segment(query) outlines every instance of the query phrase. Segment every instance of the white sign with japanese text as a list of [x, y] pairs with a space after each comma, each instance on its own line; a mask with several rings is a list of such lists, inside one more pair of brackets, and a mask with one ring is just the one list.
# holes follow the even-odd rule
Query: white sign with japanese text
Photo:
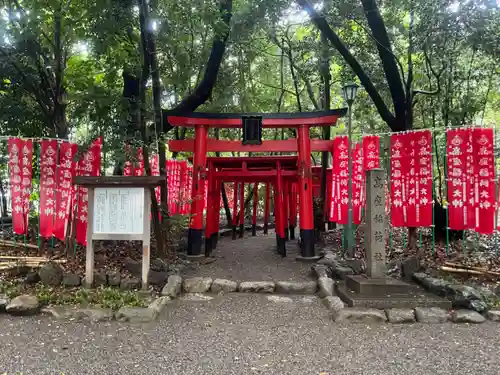
[[106, 188], [94, 188], [93, 233], [100, 234], [142, 234], [144, 229], [144, 188]]

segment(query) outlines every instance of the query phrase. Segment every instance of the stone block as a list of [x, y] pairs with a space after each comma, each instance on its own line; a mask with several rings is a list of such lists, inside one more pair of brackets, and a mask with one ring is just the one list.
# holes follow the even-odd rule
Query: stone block
[[415, 316], [417, 321], [421, 323], [429, 323], [431, 324], [444, 323], [448, 321], [450, 317], [449, 312], [443, 309], [434, 307], [427, 308], [423, 307], [416, 307], [415, 310]]
[[338, 264], [335, 265], [335, 266], [331, 268], [332, 273], [335, 279], [345, 280], [347, 276], [352, 275], [353, 275], [353, 271], [352, 268]]
[[315, 294], [317, 289], [317, 282], [315, 281], [296, 282], [286, 281], [275, 281], [275, 292], [283, 294]]
[[334, 287], [335, 283], [334, 280], [328, 277], [322, 277], [318, 279], [318, 296], [322, 298], [335, 295], [334, 294]]
[[157, 271], [151, 270], [149, 271], [148, 280], [149, 284], [158, 286], [163, 287], [167, 282], [169, 275], [169, 273], [164, 271]]
[[451, 317], [451, 321], [455, 323], [473, 323], [478, 324], [486, 322], [486, 318], [482, 315], [475, 311], [462, 309], [463, 310], [456, 310], [452, 312]]
[[254, 293], [273, 293], [275, 288], [275, 284], [274, 282], [266, 281], [248, 281], [246, 282], [242, 282], [240, 283], [238, 288], [239, 292]]
[[321, 278], [322, 277], [329, 277], [329, 272], [330, 274], [329, 267], [323, 264], [313, 264], [311, 267], [312, 272], [313, 272], [317, 279]]
[[103, 270], [99, 270], [101, 271], [95, 271], [94, 273], [94, 277], [93, 286], [96, 287], [103, 286], [107, 286], [108, 283], [107, 276], [106, 272]]
[[120, 286], [121, 280], [121, 276], [120, 272], [116, 271], [112, 271], [112, 272], [107, 273], [108, 285], [117, 287]]
[[40, 281], [40, 277], [37, 272], [29, 272], [26, 276], [24, 282], [24, 283], [28, 285], [32, 285], [37, 283]]
[[12, 299], [5, 309], [7, 313], [14, 315], [34, 315], [38, 313], [40, 309], [39, 301], [38, 301], [37, 297], [29, 295], [22, 295]]
[[123, 321], [127, 321], [133, 323], [141, 323], [150, 322], [156, 319], [158, 312], [154, 309], [144, 308], [122, 307], [115, 314], [116, 320]]
[[65, 273], [63, 277], [62, 284], [63, 286], [68, 287], [76, 287], [81, 285], [81, 280], [80, 276], [72, 273]]
[[267, 300], [272, 302], [279, 303], [293, 303], [293, 302], [292, 298], [283, 296], [272, 295], [268, 295], [270, 296], [267, 296]]
[[364, 262], [362, 259], [358, 259], [352, 258], [354, 259], [345, 259], [344, 261], [346, 265], [352, 269], [354, 274], [362, 274], [365, 267]]
[[62, 268], [59, 264], [55, 263], [47, 263], [41, 267], [38, 273], [40, 277], [41, 282], [46, 285], [57, 286], [61, 284], [63, 277], [63, 272], [64, 272]]
[[328, 296], [322, 299], [323, 304], [327, 307], [327, 309], [334, 313], [336, 313], [340, 310], [344, 308], [344, 304], [342, 300], [339, 297], [335, 296]]
[[215, 299], [212, 296], [199, 293], [187, 293], [180, 297], [180, 300], [186, 301], [203, 302], [209, 301]]
[[78, 314], [84, 319], [91, 321], [91, 322], [108, 321], [112, 320], [114, 315], [113, 316], [113, 311], [111, 309], [89, 308], [83, 308], [85, 309], [80, 309], [78, 310]]
[[350, 308], [346, 308], [340, 310], [332, 316], [335, 322], [346, 322], [369, 323], [381, 323], [386, 322], [386, 315], [383, 310], [373, 309], [368, 308], [366, 309]]
[[148, 309], [152, 309], [154, 310], [159, 314], [170, 300], [171, 300], [171, 298], [167, 296], [157, 297], [152, 303], [149, 304]]
[[171, 298], [178, 298], [176, 297], [180, 294], [182, 287], [182, 279], [180, 276], [176, 275], [171, 275], [168, 279], [167, 283], [162, 290], [161, 295], [163, 296], [167, 296]]
[[141, 276], [142, 272], [142, 263], [133, 259], [129, 257], [126, 257], [124, 261], [124, 268], [134, 276], [138, 277]]
[[212, 283], [212, 278], [194, 277], [196, 278], [192, 278], [184, 279], [183, 282], [183, 288], [184, 292], [189, 293], [204, 293], [209, 291]]
[[500, 322], [500, 310], [491, 310], [486, 313], [488, 319], [495, 322]]
[[219, 292], [227, 293], [234, 292], [237, 290], [238, 284], [235, 282], [230, 280], [224, 279], [215, 279], [212, 283], [211, 288], [211, 292], [216, 293], [221, 293]]
[[344, 284], [335, 284], [335, 293], [350, 307], [359, 307], [383, 309], [400, 308], [433, 307], [439, 307], [447, 309], [451, 309], [452, 305], [449, 300], [430, 294], [422, 290], [412, 290], [405, 294], [388, 294], [382, 295], [360, 294], [348, 289]]
[[377, 296], [380, 295], [387, 295], [406, 294], [411, 291], [415, 291], [419, 287], [409, 284], [397, 279], [389, 277], [373, 278], [357, 275], [350, 275], [345, 278], [347, 288], [357, 293], [361, 294]]
[[411, 281], [413, 277], [413, 275], [419, 271], [421, 267], [420, 263], [420, 259], [416, 256], [411, 256], [403, 260], [401, 264], [402, 275], [405, 281]]
[[0, 295], [0, 313], [2, 313], [6, 312], [6, 308], [10, 301], [9, 297], [6, 295]]
[[120, 285], [120, 289], [125, 290], [132, 290], [141, 288], [141, 280], [137, 278], [133, 277], [126, 277], [121, 279]]
[[393, 323], [412, 323], [416, 321], [415, 314], [413, 309], [386, 309], [385, 311], [387, 318], [388, 322]]

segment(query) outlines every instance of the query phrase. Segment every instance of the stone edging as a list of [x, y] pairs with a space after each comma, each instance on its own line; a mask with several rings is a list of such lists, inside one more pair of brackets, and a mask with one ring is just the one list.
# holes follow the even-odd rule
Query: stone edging
[[338, 322], [382, 323], [386, 322], [393, 323], [427, 323], [431, 324], [451, 322], [456, 323], [469, 323], [478, 324], [483, 323], [487, 320], [495, 322], [500, 322], [500, 310], [492, 310], [486, 313], [486, 317], [475, 311], [464, 309], [448, 311], [440, 308], [432, 307], [428, 308], [422, 307], [418, 307], [414, 309], [387, 309], [383, 310], [368, 308], [344, 308], [344, 304], [340, 298], [336, 296], [326, 296], [322, 301], [325, 306], [332, 312], [333, 321]]
[[114, 320], [136, 322], [149, 322], [155, 320], [160, 313], [171, 298], [164, 296], [159, 297], [146, 307], [123, 307], [116, 311], [96, 307], [84, 308], [80, 308], [68, 306], [52, 306], [41, 308], [38, 300], [35, 296], [27, 295], [21, 295], [9, 301], [5, 300], [0, 300], [0, 312], [5, 312], [11, 315], [18, 316], [29, 316], [41, 313], [50, 315], [57, 319], [63, 319], [75, 321], [88, 320], [93, 322]]
[[173, 299], [178, 297], [182, 293], [230, 293], [234, 292], [251, 293], [265, 293], [269, 294], [273, 293], [284, 294], [301, 294], [310, 295], [316, 293], [319, 284], [315, 281], [305, 281], [301, 282], [285, 281], [244, 281], [239, 283], [225, 279], [214, 279], [207, 277], [196, 277], [183, 279], [177, 275], [171, 275], [163, 289], [160, 295], [169, 297]]
[[161, 296], [151, 303], [150, 303], [148, 307], [123, 307], [118, 310], [113, 312], [111, 309], [91, 308], [75, 308], [59, 306], [53, 306], [41, 309], [41, 312], [52, 316], [57, 319], [63, 319], [75, 321], [86, 320], [93, 322], [114, 320], [123, 322], [140, 323], [150, 322], [155, 320], [161, 312], [167, 303], [171, 300], [169, 297]]
[[[456, 323], [472, 323], [479, 324], [488, 320], [496, 322], [500, 322], [500, 310], [481, 311], [482, 313], [475, 311], [468, 305], [449, 311], [435, 307], [419, 307], [412, 309], [396, 308], [383, 310], [372, 308], [345, 308], [344, 303], [340, 297], [336, 296], [335, 289], [336, 281], [329, 277], [326, 263], [336, 260], [334, 259], [326, 259], [315, 264], [312, 268], [316, 274], [318, 282], [318, 293], [321, 298], [323, 303], [332, 313], [332, 317], [335, 322], [362, 322], [366, 323], [371, 322], [408, 323], [420, 322], [423, 323], [443, 323], [449, 321]], [[479, 298], [475, 297], [473, 302], [477, 302]], [[351, 269], [347, 274], [353, 273]], [[465, 292], [469, 292], [468, 288]]]

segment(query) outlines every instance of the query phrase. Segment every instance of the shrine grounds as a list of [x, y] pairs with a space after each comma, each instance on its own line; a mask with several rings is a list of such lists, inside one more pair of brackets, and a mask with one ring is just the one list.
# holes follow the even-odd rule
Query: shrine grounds
[[304, 302], [302, 297], [290, 297], [292, 302], [272, 302], [265, 295], [241, 294], [216, 296], [211, 301], [196, 301], [176, 300], [164, 310], [156, 321], [145, 324], [131, 324], [115, 322], [92, 323], [59, 321], [43, 316], [17, 318], [6, 315], [0, 316], [0, 374], [25, 374], [175, 374], [273, 374], [386, 375], [393, 374], [450, 375], [474, 374], [493, 375], [499, 373], [498, 325], [492, 322], [476, 325], [438, 324], [413, 324], [409, 325], [334, 323], [327, 310], [316, 300]]
[[[143, 323], [109, 321], [91, 322], [85, 321], [59, 320], [47, 315], [16, 317], [5, 314], [0, 315], [0, 374], [189, 374], [205, 375], [250, 374], [396, 375], [407, 374], [432, 375], [467, 374], [498, 375], [500, 367], [498, 339], [500, 327], [497, 322], [487, 321], [481, 324], [453, 323], [428, 324], [424, 323], [403, 324], [355, 322], [333, 322], [331, 311], [325, 307], [318, 296], [309, 295], [246, 293], [212, 294], [185, 294], [169, 302], [154, 321]], [[294, 261], [292, 257], [282, 258], [273, 253], [274, 237], [270, 235], [244, 238], [236, 241], [226, 240], [216, 261], [192, 270], [194, 276], [228, 277], [237, 280], [244, 280], [252, 276], [271, 281], [276, 275], [284, 279], [307, 280], [306, 269], [311, 267]], [[238, 266], [237, 254], [252, 267]]]

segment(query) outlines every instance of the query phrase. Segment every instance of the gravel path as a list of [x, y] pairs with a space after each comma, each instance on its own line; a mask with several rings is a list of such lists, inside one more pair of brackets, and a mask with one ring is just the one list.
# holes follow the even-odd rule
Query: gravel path
[[93, 324], [55, 322], [50, 318], [20, 318], [0, 317], [0, 373], [47, 374], [148, 374], [208, 375], [245, 374], [280, 374], [301, 375], [326, 373], [330, 375], [354, 374], [367, 375], [412, 374], [427, 375], [498, 374], [500, 350], [498, 346], [499, 325], [488, 323], [476, 326], [446, 324], [442, 325], [368, 325], [364, 324], [342, 325], [334, 323], [329, 319], [326, 310], [312, 297], [293, 297], [293, 302], [272, 302], [262, 295], [226, 295], [207, 302], [176, 301], [169, 305], [156, 323], [134, 325], [116, 322]]
[[200, 276], [229, 279], [234, 281], [287, 280], [295, 281], [312, 280], [310, 272], [310, 264], [298, 262], [294, 259], [299, 252], [297, 241], [288, 241], [287, 246], [288, 256], [284, 258], [276, 253], [276, 244], [274, 231], [270, 231], [268, 235], [263, 235], [262, 231], [252, 238], [251, 233], [246, 232], [244, 239], [239, 238], [233, 241], [230, 236], [220, 238], [217, 248], [212, 254], [217, 260], [209, 264], [201, 264], [185, 269], [183, 276], [187, 277]]

